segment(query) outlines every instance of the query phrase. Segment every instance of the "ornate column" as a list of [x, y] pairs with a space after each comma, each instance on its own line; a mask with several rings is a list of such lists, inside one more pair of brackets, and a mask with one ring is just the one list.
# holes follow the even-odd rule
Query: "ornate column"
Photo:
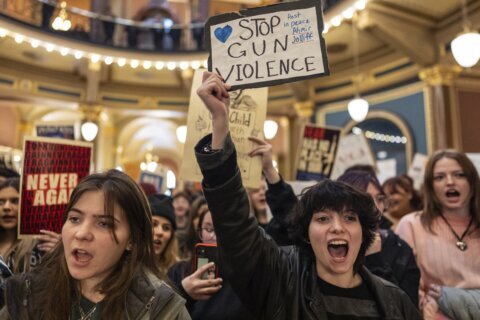
[[457, 66], [439, 64], [432, 67], [426, 68], [420, 71], [419, 78], [427, 84], [426, 97], [427, 116], [426, 123], [428, 132], [431, 138], [431, 142], [429, 145], [429, 153], [438, 149], [449, 148], [461, 149], [460, 123], [458, 115], [458, 109], [454, 97], [454, 81], [459, 75], [462, 69]]

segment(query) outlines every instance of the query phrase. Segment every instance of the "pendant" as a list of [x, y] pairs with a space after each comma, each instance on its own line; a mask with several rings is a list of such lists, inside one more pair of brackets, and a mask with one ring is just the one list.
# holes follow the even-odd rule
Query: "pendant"
[[465, 251], [467, 249], [467, 245], [466, 242], [462, 241], [458, 241], [457, 240], [456, 245], [461, 251]]

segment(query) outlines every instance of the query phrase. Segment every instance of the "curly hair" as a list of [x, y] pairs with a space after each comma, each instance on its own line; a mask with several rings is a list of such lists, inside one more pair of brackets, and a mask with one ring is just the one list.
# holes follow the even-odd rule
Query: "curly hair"
[[326, 210], [338, 212], [350, 211], [354, 212], [358, 215], [362, 230], [362, 243], [357, 257], [354, 263], [354, 272], [357, 272], [363, 266], [366, 251], [374, 240], [378, 222], [376, 205], [370, 195], [343, 182], [327, 180], [323, 180], [317, 184], [308, 188], [304, 189], [291, 217], [291, 236], [294, 242], [305, 255], [311, 259], [315, 259], [313, 249], [308, 239], [308, 231], [311, 220], [314, 213]]

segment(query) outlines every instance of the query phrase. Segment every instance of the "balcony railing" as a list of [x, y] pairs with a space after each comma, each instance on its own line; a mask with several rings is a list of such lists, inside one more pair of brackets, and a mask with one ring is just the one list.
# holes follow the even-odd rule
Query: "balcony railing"
[[[65, 6], [65, 3], [48, 0], [26, 1], [0, 1], [0, 13], [4, 16], [41, 28], [46, 32], [52, 33], [105, 46], [134, 49], [150, 52], [155, 51], [167, 52], [204, 51], [203, 37], [204, 27], [204, 22], [195, 22], [188, 24], [180, 24], [175, 14], [170, 10], [164, 7], [156, 6], [147, 7], [136, 15], [135, 20], [126, 19], [113, 16], [108, 13], [101, 14], [74, 7]], [[63, 23], [68, 20], [68, 24]]]
[[[204, 51], [203, 35], [204, 31], [204, 22], [194, 22], [187, 24], [180, 24], [174, 12], [163, 6], [150, 6], [137, 13], [133, 20], [113, 16], [110, 12], [98, 13], [66, 5], [67, 2], [47, 0], [0, 0], [0, 14], [9, 18], [21, 21], [27, 24], [38, 27], [47, 32], [105, 46], [133, 49], [149, 52], [198, 52]], [[343, 0], [321, 0], [325, 11], [333, 7]]]

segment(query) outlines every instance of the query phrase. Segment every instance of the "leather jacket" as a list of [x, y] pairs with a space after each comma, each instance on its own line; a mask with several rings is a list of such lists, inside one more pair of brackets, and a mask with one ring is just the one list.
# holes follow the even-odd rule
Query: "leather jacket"
[[[289, 251], [282, 250], [257, 224], [256, 219], [249, 216], [249, 203], [247, 194], [242, 184], [241, 176], [236, 161], [236, 151], [229, 135], [223, 149], [217, 152], [208, 154], [202, 153], [202, 148], [211, 141], [211, 134], [200, 140], [195, 149], [197, 160], [204, 176], [204, 193], [211, 211], [219, 248], [220, 266], [223, 270], [228, 271], [228, 278], [239, 297], [257, 318], [266, 319], [304, 320], [313, 319], [328, 319], [323, 297], [318, 287], [317, 274], [314, 262], [295, 247]], [[375, 297], [377, 307], [382, 319], [421, 319], [419, 313], [406, 294], [396, 286], [371, 274], [367, 269], [362, 268], [360, 275]]]

